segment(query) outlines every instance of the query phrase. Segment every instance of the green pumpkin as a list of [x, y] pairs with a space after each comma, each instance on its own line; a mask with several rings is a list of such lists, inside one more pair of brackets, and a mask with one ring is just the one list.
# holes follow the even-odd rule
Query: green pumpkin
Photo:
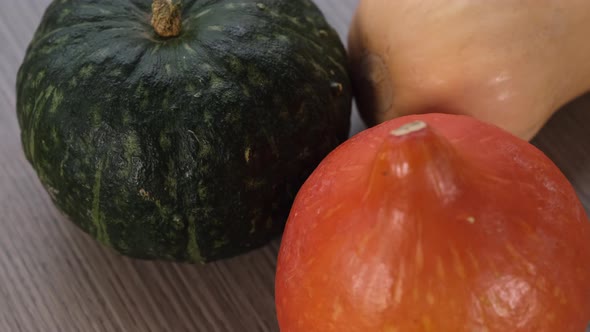
[[310, 0], [243, 0], [239, 1], [187, 0], [179, 5], [163, 0], [62, 0], [55, 0], [48, 8], [30, 45], [18, 75], [17, 90], [17, 110], [25, 154], [55, 203], [74, 223], [101, 242], [126, 255], [139, 258], [205, 262], [239, 254], [262, 245], [281, 232], [294, 197], [304, 180], [327, 154], [347, 138], [350, 123], [351, 95], [344, 48], [337, 34], [327, 23], [318, 8]]

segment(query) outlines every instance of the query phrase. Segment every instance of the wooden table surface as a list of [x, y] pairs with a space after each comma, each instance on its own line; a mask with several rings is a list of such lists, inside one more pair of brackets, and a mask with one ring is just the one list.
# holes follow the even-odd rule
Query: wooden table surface
[[[25, 331], [175, 331], [278, 331], [274, 308], [273, 286], [278, 241], [249, 254], [204, 266], [134, 260], [122, 257], [101, 246], [66, 220], [55, 208], [23, 155], [15, 113], [15, 77], [27, 46], [49, 0], [2, 0], [0, 7], [0, 332]], [[533, 142], [550, 156], [572, 182], [588, 211], [590, 206], [590, 109], [590, 95], [577, 100], [556, 115]], [[316, 0], [334, 27], [344, 36], [357, 0]], [[362, 128], [357, 116], [353, 114], [353, 133]]]

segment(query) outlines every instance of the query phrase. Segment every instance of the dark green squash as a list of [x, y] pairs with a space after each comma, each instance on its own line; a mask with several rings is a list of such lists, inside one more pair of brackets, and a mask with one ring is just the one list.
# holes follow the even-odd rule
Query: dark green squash
[[348, 136], [351, 96], [344, 49], [337, 34], [326, 22], [318, 8], [309, 0], [184, 1], [181, 6], [162, 0], [103, 0], [55, 0], [48, 8], [30, 46], [18, 75], [17, 90], [17, 110], [25, 154], [58, 207], [79, 226], [101, 242], [126, 255], [142, 258], [204, 262], [235, 255], [262, 245], [281, 232], [295, 194], [305, 179], [323, 158]]

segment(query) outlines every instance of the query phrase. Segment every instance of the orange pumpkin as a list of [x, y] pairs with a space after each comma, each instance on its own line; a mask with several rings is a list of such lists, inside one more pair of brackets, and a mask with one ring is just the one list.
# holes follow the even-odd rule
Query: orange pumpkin
[[415, 331], [582, 332], [590, 319], [590, 227], [584, 210], [569, 182], [549, 159], [532, 145], [498, 128], [466, 116], [430, 114], [398, 118], [358, 134], [342, 145], [325, 159], [300, 190], [293, 206], [281, 244], [276, 277], [276, 307], [282, 332], [376, 331], [399, 332]]

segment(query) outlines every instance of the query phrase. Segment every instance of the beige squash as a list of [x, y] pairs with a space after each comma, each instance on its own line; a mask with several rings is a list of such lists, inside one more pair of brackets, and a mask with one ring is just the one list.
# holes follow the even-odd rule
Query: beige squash
[[527, 140], [533, 137], [553, 113], [569, 101], [589, 90], [590, 84], [590, 0], [522, 0], [475, 1], [463, 0], [360, 0], [349, 34], [349, 51], [358, 104], [362, 117], [369, 126], [389, 119], [413, 113], [442, 112], [470, 115], [503, 128]]

